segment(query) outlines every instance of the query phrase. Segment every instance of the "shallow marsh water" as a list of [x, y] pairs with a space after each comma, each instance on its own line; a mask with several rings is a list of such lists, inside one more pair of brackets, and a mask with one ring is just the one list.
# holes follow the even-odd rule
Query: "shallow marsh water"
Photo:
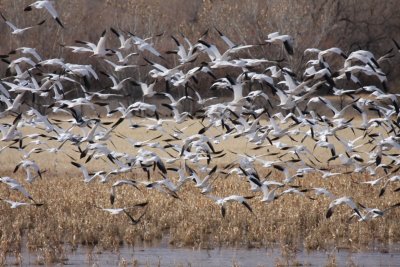
[[[301, 251], [285, 253], [279, 248], [270, 249], [217, 248], [208, 250], [204, 249], [174, 248], [160, 244], [156, 246], [123, 246], [117, 251], [101, 251], [95, 247], [81, 246], [74, 250], [66, 249], [65, 254], [65, 260], [61, 263], [47, 264], [41, 259], [40, 254], [30, 253], [26, 250], [22, 252], [21, 266], [125, 266], [206, 266], [210, 267], [215, 266], [284, 266], [288, 265], [307, 266], [326, 266], [332, 264], [335, 266], [400, 266], [400, 246], [397, 245], [392, 247], [388, 250], [380, 248], [376, 248], [368, 251], [356, 252], [345, 249], [326, 251], [317, 251], [307, 252]], [[16, 260], [11, 254], [7, 259], [6, 265], [11, 265], [16, 264]]]

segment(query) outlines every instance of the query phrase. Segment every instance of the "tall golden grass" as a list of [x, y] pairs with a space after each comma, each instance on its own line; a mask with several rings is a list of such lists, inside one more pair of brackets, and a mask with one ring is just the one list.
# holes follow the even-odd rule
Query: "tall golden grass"
[[[27, 246], [29, 250], [38, 254], [44, 263], [61, 262], [67, 253], [66, 246], [76, 248], [80, 245], [95, 245], [101, 249], [118, 250], [121, 245], [134, 245], [146, 243], [156, 243], [165, 237], [172, 246], [207, 248], [222, 246], [233, 247], [274, 247], [279, 246], [288, 251], [295, 248], [310, 250], [333, 248], [363, 249], [376, 242], [388, 245], [400, 240], [399, 210], [394, 209], [381, 218], [368, 222], [347, 221], [352, 212], [344, 207], [338, 207], [331, 219], [326, 219], [325, 214], [331, 199], [316, 196], [314, 201], [300, 196], [286, 195], [269, 204], [260, 203], [261, 193], [251, 193], [245, 180], [235, 175], [225, 178], [221, 173], [215, 181], [213, 195], [226, 196], [232, 194], [255, 195], [249, 202], [253, 209], [253, 214], [235, 202], [227, 207], [226, 218], [221, 217], [220, 209], [210, 198], [206, 197], [189, 181], [178, 193], [180, 199], [176, 199], [159, 192], [140, 187], [141, 191], [128, 187], [119, 188], [114, 207], [126, 207], [145, 201], [149, 202], [145, 215], [137, 225], [131, 225], [126, 215], [111, 215], [94, 206], [109, 207], [109, 193], [112, 182], [125, 178], [139, 180], [147, 180], [145, 173], [139, 170], [109, 178], [110, 182], [102, 184], [97, 181], [84, 184], [82, 173], [71, 165], [68, 158], [62, 154], [40, 154], [32, 156], [42, 169], [47, 171], [32, 184], [25, 183], [25, 173], [22, 169], [13, 175], [13, 169], [22, 156], [20, 152], [9, 149], [1, 154], [2, 166], [0, 176], [12, 176], [22, 183], [32, 195], [35, 200], [45, 204], [39, 208], [31, 206], [12, 209], [5, 203], [0, 202], [0, 263], [5, 263], [6, 255], [12, 254], [19, 258], [23, 246]], [[305, 188], [324, 187], [338, 196], [348, 195], [367, 206], [383, 208], [398, 202], [398, 196], [390, 190], [382, 197], [378, 198], [379, 188], [353, 183], [372, 179], [366, 174], [351, 174], [335, 176], [328, 179], [322, 179], [316, 173], [298, 179], [298, 184]], [[218, 150], [225, 148], [227, 156], [215, 163], [222, 167], [236, 157], [227, 150], [251, 152], [251, 145], [239, 138], [217, 146]], [[125, 124], [116, 130], [128, 136], [156, 136], [158, 133], [151, 133], [139, 128], [134, 130], [130, 129]], [[21, 194], [10, 190], [5, 186], [0, 185], [0, 198], [21, 200]], [[113, 140], [117, 149], [134, 152], [123, 139], [117, 138]], [[106, 167], [103, 160], [93, 160], [88, 165], [89, 170], [98, 170]], [[282, 180], [281, 173], [274, 171], [269, 179]], [[64, 149], [67, 154], [78, 156], [67, 144]], [[144, 209], [138, 209], [131, 214], [136, 217], [142, 213]], [[261, 177], [265, 176], [267, 171], [259, 167]], [[197, 132], [200, 124], [187, 131]], [[171, 171], [168, 176], [173, 180], [178, 180]], [[155, 172], [151, 179], [155, 180], [161, 177]], [[321, 150], [316, 156], [327, 157]], [[344, 171], [338, 165], [333, 168]]]

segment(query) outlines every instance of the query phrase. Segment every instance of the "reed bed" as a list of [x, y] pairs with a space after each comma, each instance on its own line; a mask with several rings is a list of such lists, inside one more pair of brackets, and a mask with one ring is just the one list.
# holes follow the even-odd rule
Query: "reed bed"
[[[315, 200], [293, 195], [286, 195], [269, 204], [261, 203], [262, 193], [250, 193], [248, 183], [242, 178], [236, 175], [225, 177], [220, 174], [215, 181], [213, 195], [226, 196], [232, 194], [255, 195], [249, 202], [253, 210], [252, 213], [235, 203], [228, 205], [225, 218], [221, 217], [220, 209], [213, 200], [201, 194], [192, 183], [188, 183], [178, 192], [180, 200], [154, 190], [149, 190], [141, 186], [140, 190], [123, 187], [119, 189], [114, 207], [125, 207], [146, 201], [150, 202], [146, 208], [139, 208], [132, 213], [135, 218], [145, 211], [145, 215], [137, 225], [131, 225], [125, 215], [112, 215], [95, 207], [109, 207], [109, 193], [112, 182], [121, 179], [147, 180], [145, 173], [140, 170], [112, 177], [107, 183], [92, 182], [87, 184], [83, 182], [82, 173], [71, 165], [64, 154], [42, 154], [33, 156], [45, 172], [42, 179], [38, 178], [32, 185], [25, 182], [25, 172], [21, 170], [16, 173], [11, 173], [21, 156], [18, 151], [2, 154], [3, 167], [0, 172], [0, 176], [11, 176], [21, 182], [38, 202], [45, 203], [40, 207], [31, 206], [12, 209], [5, 203], [0, 202], [0, 263], [4, 264], [7, 255], [15, 255], [16, 259], [21, 258], [21, 251], [24, 246], [39, 256], [41, 262], [46, 263], [63, 262], [70, 248], [75, 249], [80, 245], [95, 246], [101, 250], [118, 250], [122, 245], [155, 244], [165, 238], [171, 246], [200, 248], [231, 247], [257, 248], [264, 247], [271, 248], [280, 247], [288, 256], [298, 249], [313, 250], [337, 248], [344, 248], [353, 250], [366, 249], [377, 242], [384, 247], [400, 241], [400, 210], [394, 209], [381, 218], [367, 222], [359, 222], [355, 219], [349, 221], [350, 211], [344, 207], [338, 207], [331, 219], [326, 219], [325, 214], [331, 200], [323, 196], [316, 197], [311, 193]], [[354, 181], [364, 181], [372, 179], [367, 174], [340, 174], [328, 179], [322, 179], [319, 175], [311, 174], [299, 179], [298, 184], [304, 188], [325, 187], [334, 194], [351, 196], [357, 201], [367, 206], [384, 208], [399, 201], [399, 195], [389, 188], [386, 194], [379, 198], [379, 188], [361, 184], [356, 185]], [[247, 151], [253, 146], [239, 140], [230, 140], [216, 149], [226, 148], [227, 156], [214, 163], [222, 166], [235, 156], [228, 150]], [[0, 185], [0, 198], [20, 200], [20, 194]], [[269, 179], [282, 180], [281, 173], [274, 170]], [[91, 168], [104, 167], [105, 162], [98, 160], [92, 163]], [[127, 149], [122, 141], [114, 140], [115, 146]], [[262, 178], [268, 172], [260, 167], [259, 172]], [[74, 155], [74, 151], [65, 149], [65, 153]], [[161, 178], [155, 171], [153, 180]], [[171, 173], [169, 177], [173, 180], [179, 179]], [[120, 131], [125, 133], [127, 127], [121, 127]], [[150, 138], [153, 133], [142, 132]], [[317, 156], [326, 157], [325, 153], [320, 152]], [[339, 165], [333, 169], [344, 171]], [[193, 131], [197, 131], [197, 126], [193, 126]]]

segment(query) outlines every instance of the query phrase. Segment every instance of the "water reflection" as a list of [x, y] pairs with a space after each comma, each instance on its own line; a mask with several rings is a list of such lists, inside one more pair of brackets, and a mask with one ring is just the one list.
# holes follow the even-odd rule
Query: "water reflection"
[[[396, 252], [384, 253], [379, 251], [361, 252], [354, 253], [348, 250], [341, 250], [332, 252], [320, 251], [315, 251], [310, 253], [304, 252], [297, 252], [293, 254], [282, 253], [280, 249], [248, 249], [221, 248], [209, 250], [200, 249], [176, 248], [170, 248], [165, 246], [149, 247], [132, 247], [122, 246], [118, 252], [105, 251], [101, 252], [96, 247], [92, 248], [83, 246], [73, 251], [69, 249], [66, 250], [66, 259], [61, 263], [53, 265], [84, 266], [190, 266], [274, 266], [278, 264], [285, 265], [324, 266], [331, 263], [341, 266], [357, 265], [358, 266], [400, 266], [400, 252], [396, 249], [390, 249]], [[23, 250], [22, 257], [22, 266], [38, 266], [43, 263], [38, 255]], [[16, 259], [11, 254], [7, 259], [7, 265], [16, 263]]]

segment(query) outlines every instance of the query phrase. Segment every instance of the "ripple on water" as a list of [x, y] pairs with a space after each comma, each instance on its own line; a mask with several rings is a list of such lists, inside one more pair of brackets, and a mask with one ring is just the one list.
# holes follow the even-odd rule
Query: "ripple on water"
[[[177, 248], [171, 248], [163, 246], [149, 247], [134, 247], [122, 246], [118, 252], [106, 251], [98, 251], [96, 247], [92, 248], [83, 246], [75, 250], [66, 250], [67, 258], [62, 264], [72, 266], [116, 266], [126, 264], [131, 267], [134, 262], [138, 266], [217, 266], [274, 266], [278, 263], [294, 265], [299, 264], [306, 266], [324, 266], [331, 262], [335, 262], [339, 266], [346, 266], [354, 264], [360, 266], [400, 266], [400, 252], [383, 253], [379, 251], [359, 252], [352, 252], [348, 250], [342, 250], [330, 252], [322, 251], [305, 252], [299, 251], [289, 257], [284, 257], [280, 249], [256, 249], [218, 248], [209, 250], [201, 249]], [[22, 257], [22, 265], [27, 266], [38, 266], [38, 255], [23, 250]], [[16, 261], [11, 255], [7, 259], [7, 264], [12, 264]], [[398, 252], [398, 248], [393, 250]]]

